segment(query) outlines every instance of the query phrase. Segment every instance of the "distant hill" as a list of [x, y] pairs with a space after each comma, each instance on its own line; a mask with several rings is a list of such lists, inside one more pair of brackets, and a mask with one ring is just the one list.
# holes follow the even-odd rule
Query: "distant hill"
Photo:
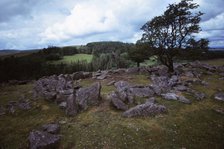
[[0, 55], [4, 55], [13, 54], [21, 52], [22, 51], [16, 50], [0, 50]]
[[38, 50], [40, 49], [36, 49], [32, 50], [0, 50], [0, 57], [4, 57], [13, 56], [11, 55], [18, 57], [27, 55], [32, 53], [40, 51]]

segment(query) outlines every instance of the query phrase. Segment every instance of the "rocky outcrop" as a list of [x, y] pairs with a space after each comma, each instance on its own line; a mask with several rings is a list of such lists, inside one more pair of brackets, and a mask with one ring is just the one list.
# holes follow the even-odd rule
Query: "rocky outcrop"
[[154, 103], [147, 102], [144, 104], [138, 105], [132, 108], [131, 108], [123, 113], [123, 116], [126, 117], [131, 117], [146, 116], [154, 116], [158, 114], [165, 113], [167, 112], [167, 108], [165, 106], [161, 105], [154, 104]]
[[119, 81], [114, 84], [116, 88], [120, 98], [121, 98], [121, 100], [125, 102], [128, 101], [129, 103], [133, 103], [134, 98], [137, 97], [150, 97], [154, 95], [154, 93], [153, 89], [149, 86], [140, 86], [136, 85], [134, 86], [129, 84], [128, 82], [124, 81]]
[[78, 73], [74, 73], [72, 77], [70, 76], [72, 75], [60, 75], [58, 76], [54, 75], [49, 77], [45, 77], [38, 80], [35, 84], [34, 89], [34, 93], [36, 96], [40, 96], [47, 100], [56, 102], [60, 107], [60, 108], [65, 109], [67, 115], [72, 116], [76, 115], [79, 111], [84, 110], [86, 110], [89, 106], [98, 105], [100, 100], [100, 93], [101, 87], [100, 83], [95, 83], [92, 85], [88, 87], [84, 88], [80, 88], [80, 86], [77, 86], [77, 87], [73, 85], [73, 79], [76, 79], [81, 77], [83, 78], [85, 74], [84, 72], [80, 72]]
[[29, 141], [29, 148], [32, 149], [37, 149], [50, 148], [54, 148], [54, 149], [59, 147], [60, 137], [59, 135], [51, 134], [47, 132], [41, 131], [35, 130], [37, 131], [34, 131], [30, 132], [28, 139]]
[[67, 98], [66, 105], [66, 115], [70, 116], [74, 116], [78, 114], [78, 113], [79, 108], [78, 110], [78, 104], [76, 98], [77, 97], [73, 94], [72, 94]]
[[81, 88], [76, 91], [76, 100], [80, 108], [85, 110], [86, 109], [90, 106], [98, 105], [100, 101], [101, 97], [100, 94], [101, 88], [101, 84], [98, 82], [90, 86], [85, 88]]
[[55, 100], [59, 103], [67, 100], [65, 99], [71, 94], [73, 94], [73, 81], [71, 76], [69, 75], [60, 75], [58, 76], [54, 75], [49, 77], [44, 77], [40, 79], [37, 81], [36, 82], [34, 86], [34, 96], [37, 97], [42, 97], [47, 100], [51, 101], [55, 101]]
[[113, 106], [119, 110], [124, 110], [124, 111], [128, 109], [128, 106], [120, 99], [118, 94], [115, 92], [113, 92], [109, 94], [108, 97], [108, 98], [111, 102]]

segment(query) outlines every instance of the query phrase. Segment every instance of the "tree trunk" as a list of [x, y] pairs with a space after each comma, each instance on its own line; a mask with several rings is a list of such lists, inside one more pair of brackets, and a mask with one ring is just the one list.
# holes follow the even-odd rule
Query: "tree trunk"
[[174, 69], [172, 57], [170, 60], [169, 58], [168, 64], [167, 68], [168, 66], [168, 72], [172, 73], [173, 71], [174, 73]]
[[140, 67], [140, 63], [138, 61], [137, 63], [137, 67]]

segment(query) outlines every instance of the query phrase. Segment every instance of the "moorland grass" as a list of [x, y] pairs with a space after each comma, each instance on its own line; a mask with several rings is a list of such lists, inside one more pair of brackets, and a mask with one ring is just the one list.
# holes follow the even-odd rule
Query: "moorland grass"
[[93, 55], [89, 54], [76, 54], [74, 55], [68, 56], [64, 56], [62, 60], [54, 61], [51, 63], [56, 64], [61, 64], [59, 63], [69, 64], [80, 61], [87, 61], [85, 62], [90, 63], [92, 61]]
[[[74, 148], [78, 149], [89, 148], [95, 148], [114, 149], [119, 148], [123, 149], [156, 148], [189, 148], [194, 149], [203, 148], [212, 148], [216, 149], [223, 148], [224, 144], [223, 140], [224, 136], [224, 119], [222, 115], [213, 110], [217, 108], [224, 108], [224, 102], [213, 100], [213, 94], [219, 90], [224, 90], [224, 80], [219, 80], [219, 77], [215, 75], [206, 75], [202, 76], [204, 80], [209, 82], [208, 86], [193, 85], [193, 88], [199, 91], [206, 93], [206, 99], [198, 102], [193, 96], [187, 96], [192, 102], [192, 104], [186, 104], [176, 101], [169, 101], [156, 97], [157, 103], [165, 105], [168, 109], [168, 113], [152, 117], [126, 118], [122, 117], [122, 112], [112, 107], [106, 97], [107, 94], [115, 89], [114, 87], [105, 85], [109, 82], [104, 81], [100, 81], [102, 86], [102, 91], [103, 97], [99, 106], [91, 107], [74, 117], [67, 117], [64, 113], [64, 111], [59, 109], [54, 103], [49, 103], [42, 99], [39, 99], [35, 101], [32, 100], [32, 84], [13, 86], [7, 86], [0, 89], [0, 101], [1, 105], [6, 103], [11, 100], [18, 100], [21, 94], [33, 102], [33, 108], [28, 111], [17, 111], [15, 115], [8, 114], [0, 117], [0, 148], [26, 148], [28, 144], [27, 138], [31, 130], [38, 129], [41, 125], [52, 122], [66, 121], [61, 125], [61, 129], [60, 133], [62, 137], [60, 148]], [[133, 75], [129, 81], [134, 84], [142, 84], [144, 85], [150, 83], [148, 76], [140, 75]], [[85, 79], [80, 80], [80, 84], [84, 87], [88, 86], [95, 81], [92, 79]], [[142, 103], [146, 99], [135, 99], [138, 104]]]

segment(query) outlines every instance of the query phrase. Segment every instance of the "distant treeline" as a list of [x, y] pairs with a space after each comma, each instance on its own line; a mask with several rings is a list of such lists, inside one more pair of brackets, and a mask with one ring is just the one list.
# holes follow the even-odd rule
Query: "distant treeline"
[[[137, 49], [135, 44], [124, 43], [120, 42], [94, 42], [86, 45], [87, 46], [74, 47], [76, 46], [65, 47], [59, 48], [61, 47], [50, 46], [39, 51], [28, 55], [17, 57], [12, 55], [12, 56], [7, 57], [0, 59], [0, 82], [6, 82], [9, 80], [28, 80], [37, 79], [41, 77], [54, 74], [71, 73], [79, 71], [92, 71], [108, 69], [115, 68], [126, 68], [134, 65], [140, 59], [144, 59], [155, 54], [157, 50], [155, 49], [150, 49], [145, 46], [138, 46]], [[189, 49], [185, 50], [177, 50], [176, 56], [176, 60], [200, 60], [220, 58], [224, 58], [224, 51], [212, 51], [196, 49]], [[93, 58], [92, 62], [88, 63], [87, 61], [80, 61], [74, 62], [70, 64], [65, 64], [61, 63], [59, 64], [55, 64], [49, 63], [49, 61], [62, 59], [64, 56], [77, 54], [78, 53], [82, 53], [93, 54]], [[138, 51], [131, 52], [133, 49]], [[131, 58], [135, 55], [134, 59]], [[137, 60], [135, 59], [137, 56]]]

